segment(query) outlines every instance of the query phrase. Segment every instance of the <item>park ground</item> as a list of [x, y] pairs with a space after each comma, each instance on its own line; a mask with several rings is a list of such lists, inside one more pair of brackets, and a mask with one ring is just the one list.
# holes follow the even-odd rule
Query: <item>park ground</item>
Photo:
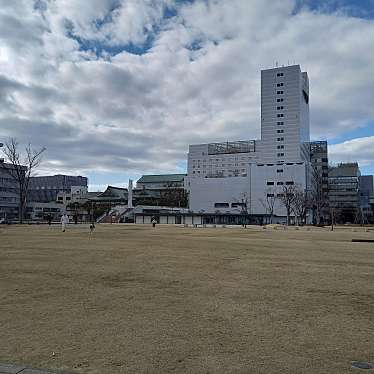
[[339, 228], [332, 232], [322, 228], [279, 229], [254, 227], [245, 228], [191, 228], [168, 226], [102, 225], [90, 236], [88, 226], [71, 224], [64, 234], [58, 226], [0, 226], [0, 361], [91, 374], [145, 373], [354, 373], [361, 370], [351, 368], [352, 360], [374, 362], [374, 243], [351, 243], [352, 238], [374, 238], [374, 232], [363, 229]]

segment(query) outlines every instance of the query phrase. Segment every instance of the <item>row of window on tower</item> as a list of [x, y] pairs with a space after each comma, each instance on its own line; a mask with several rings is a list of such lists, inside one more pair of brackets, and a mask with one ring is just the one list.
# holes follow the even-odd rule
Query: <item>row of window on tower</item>
[[[284, 144], [279, 144], [281, 145], [277, 145], [277, 157], [280, 158], [285, 156], [284, 149], [285, 148]], [[284, 82], [278, 82], [277, 84], [277, 88], [284, 87]], [[280, 97], [277, 98], [277, 103], [281, 103], [284, 102], [284, 98]], [[285, 91], [281, 90], [276, 90], [277, 95], [283, 95]], [[277, 135], [282, 134], [284, 133], [284, 129], [277, 129]], [[284, 118], [284, 113], [277, 113], [277, 118]], [[277, 74], [277, 78], [280, 77], [284, 77], [284, 73], [282, 72], [278, 72]], [[276, 126], [284, 126], [284, 122], [282, 121], [278, 121]], [[277, 137], [277, 142], [282, 142], [284, 141], [284, 137]], [[276, 108], [279, 112], [279, 110], [284, 110], [284, 106], [281, 105]], [[284, 162], [282, 161], [278, 160], [280, 161], [278, 162]]]

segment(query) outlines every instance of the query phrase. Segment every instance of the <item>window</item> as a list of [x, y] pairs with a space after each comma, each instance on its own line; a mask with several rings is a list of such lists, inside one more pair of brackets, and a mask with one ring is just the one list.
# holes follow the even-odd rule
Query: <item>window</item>
[[277, 169], [277, 173], [283, 173], [283, 169]]
[[283, 106], [279, 106], [278, 105], [277, 110], [282, 110], [285, 108]]
[[284, 141], [284, 138], [282, 137], [278, 138], [277, 137], [277, 141]]
[[284, 114], [277, 114], [278, 119], [279, 118], [284, 117]]
[[284, 155], [284, 153], [279, 153], [278, 152], [277, 157], [283, 157]]
[[278, 130], [277, 129], [277, 133], [284, 133], [284, 130], [282, 129]]
[[267, 185], [269, 186], [273, 186], [274, 184], [274, 182], [269, 182], [268, 180]]
[[269, 193], [268, 192], [267, 197], [274, 197], [274, 194]]
[[283, 77], [284, 75], [283, 71], [282, 73], [277, 73], [277, 77]]
[[278, 187], [280, 185], [284, 185], [284, 182], [280, 182], [282, 181], [278, 182], [277, 183]]
[[286, 185], [294, 185], [294, 182], [292, 181], [288, 181], [287, 180]]
[[245, 203], [232, 203], [231, 206], [233, 208], [241, 207], [245, 207]]
[[229, 204], [227, 203], [215, 203], [214, 206], [216, 208], [229, 208]]
[[284, 124], [284, 122], [277, 122], [278, 127], [279, 126], [283, 126]]
[[284, 145], [280, 145], [276, 147], [278, 148], [276, 149], [284, 149]]
[[277, 94], [280, 95], [284, 93], [284, 91], [277, 91]]
[[284, 83], [279, 83], [278, 82], [277, 87], [283, 87], [284, 85]]
[[279, 98], [278, 97], [277, 102], [282, 102], [285, 100], [283, 98]]

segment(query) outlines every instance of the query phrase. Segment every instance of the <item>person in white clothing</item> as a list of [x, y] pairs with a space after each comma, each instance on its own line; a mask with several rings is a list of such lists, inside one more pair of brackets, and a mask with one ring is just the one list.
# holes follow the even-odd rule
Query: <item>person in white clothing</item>
[[69, 223], [69, 219], [67, 214], [65, 212], [64, 214], [61, 218], [62, 232], [65, 232], [66, 228], [66, 225]]

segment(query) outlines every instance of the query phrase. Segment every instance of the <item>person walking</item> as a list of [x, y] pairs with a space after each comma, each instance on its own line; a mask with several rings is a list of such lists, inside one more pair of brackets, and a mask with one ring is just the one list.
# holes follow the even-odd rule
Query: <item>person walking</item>
[[67, 214], [65, 213], [63, 214], [61, 218], [62, 232], [65, 232], [66, 228], [66, 226], [69, 222], [69, 218]]
[[151, 223], [152, 223], [153, 228], [157, 227], [156, 226], [157, 221], [155, 217], [152, 217]]

